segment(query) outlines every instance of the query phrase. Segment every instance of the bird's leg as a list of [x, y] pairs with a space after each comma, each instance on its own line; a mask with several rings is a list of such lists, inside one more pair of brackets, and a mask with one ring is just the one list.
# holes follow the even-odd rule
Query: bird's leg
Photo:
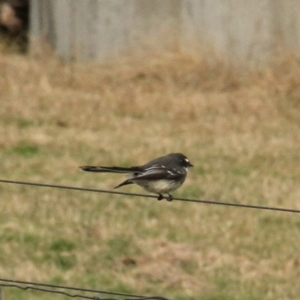
[[162, 194], [161, 194], [160, 193], [157, 199], [159, 201], [165, 198], [164, 197]]
[[160, 201], [161, 200], [165, 199], [170, 202], [173, 200], [173, 196], [171, 194], [167, 193], [168, 195], [168, 197], [166, 197], [161, 194], [160, 193], [157, 199], [158, 200]]
[[168, 198], [165, 199], [170, 202], [173, 200], [173, 196], [172, 195], [168, 193]]

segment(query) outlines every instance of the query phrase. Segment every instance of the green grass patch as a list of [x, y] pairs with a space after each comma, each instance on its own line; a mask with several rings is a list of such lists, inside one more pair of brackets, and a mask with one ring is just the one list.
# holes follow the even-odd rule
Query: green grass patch
[[66, 271], [71, 269], [75, 267], [76, 265], [76, 259], [75, 255], [65, 255], [59, 254], [54, 256], [53, 257], [53, 261], [54, 263], [59, 269], [64, 270]]
[[40, 150], [38, 146], [24, 142], [22, 142], [17, 145], [11, 148], [11, 152], [14, 154], [21, 156], [25, 158], [30, 158], [38, 154], [39, 154]]
[[51, 251], [60, 252], [69, 252], [75, 249], [76, 249], [76, 244], [73, 242], [72, 241], [61, 238], [52, 242], [49, 248]]

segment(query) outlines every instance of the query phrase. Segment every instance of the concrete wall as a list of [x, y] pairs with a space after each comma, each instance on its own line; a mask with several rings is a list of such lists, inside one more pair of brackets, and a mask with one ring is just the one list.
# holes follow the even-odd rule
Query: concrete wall
[[250, 0], [246, 1], [236, 0], [31, 0], [31, 34], [33, 42], [33, 49], [39, 45], [36, 41], [47, 41], [59, 55], [66, 59], [74, 58], [82, 60], [91, 59], [102, 61], [109, 57], [133, 50], [138, 51], [161, 50], [180, 47], [188, 51], [214, 51], [231, 61], [246, 61], [259, 62], [266, 61], [280, 46], [297, 53], [300, 49], [300, 0]]
[[197, 1], [185, 0], [182, 8], [183, 16], [183, 31], [187, 33], [183, 38], [183, 45], [198, 44], [208, 47], [220, 54], [224, 54], [231, 60], [246, 60], [259, 61], [265, 59], [269, 54], [274, 45], [274, 41], [271, 31], [271, 19], [270, 0], [251, 0], [247, 1], [233, 0], [199, 0]]

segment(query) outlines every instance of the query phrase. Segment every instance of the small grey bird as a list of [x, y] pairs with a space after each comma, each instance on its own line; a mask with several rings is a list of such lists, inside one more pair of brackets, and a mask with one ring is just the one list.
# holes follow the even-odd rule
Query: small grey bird
[[[113, 167], [97, 166], [85, 166], [79, 167], [84, 171], [90, 172], [111, 173], [127, 173], [127, 180], [116, 186], [115, 188], [130, 184], [136, 184], [142, 187], [149, 192], [158, 194], [158, 200], [166, 199], [171, 202], [173, 199], [171, 192], [179, 188], [184, 183], [189, 168], [193, 166], [185, 155], [178, 153], [172, 153], [158, 158], [157, 158], [141, 166], [125, 167], [119, 167], [111, 166]], [[167, 193], [168, 197], [162, 195]]]

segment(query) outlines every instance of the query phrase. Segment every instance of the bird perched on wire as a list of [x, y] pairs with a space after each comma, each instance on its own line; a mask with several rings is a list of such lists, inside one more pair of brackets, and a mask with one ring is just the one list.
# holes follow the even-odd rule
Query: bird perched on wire
[[[80, 167], [83, 171], [105, 173], [123, 173], [127, 174], [127, 179], [123, 182], [115, 187], [116, 188], [130, 184], [136, 184], [142, 187], [149, 192], [158, 194], [158, 200], [166, 199], [171, 202], [173, 199], [171, 192], [179, 188], [184, 183], [189, 168], [193, 166], [185, 155], [178, 153], [172, 153], [158, 158], [157, 158], [141, 166], [123, 167], [119, 167], [111, 166], [113, 167], [97, 166], [84, 166]], [[164, 193], [169, 196], [164, 197]]]

